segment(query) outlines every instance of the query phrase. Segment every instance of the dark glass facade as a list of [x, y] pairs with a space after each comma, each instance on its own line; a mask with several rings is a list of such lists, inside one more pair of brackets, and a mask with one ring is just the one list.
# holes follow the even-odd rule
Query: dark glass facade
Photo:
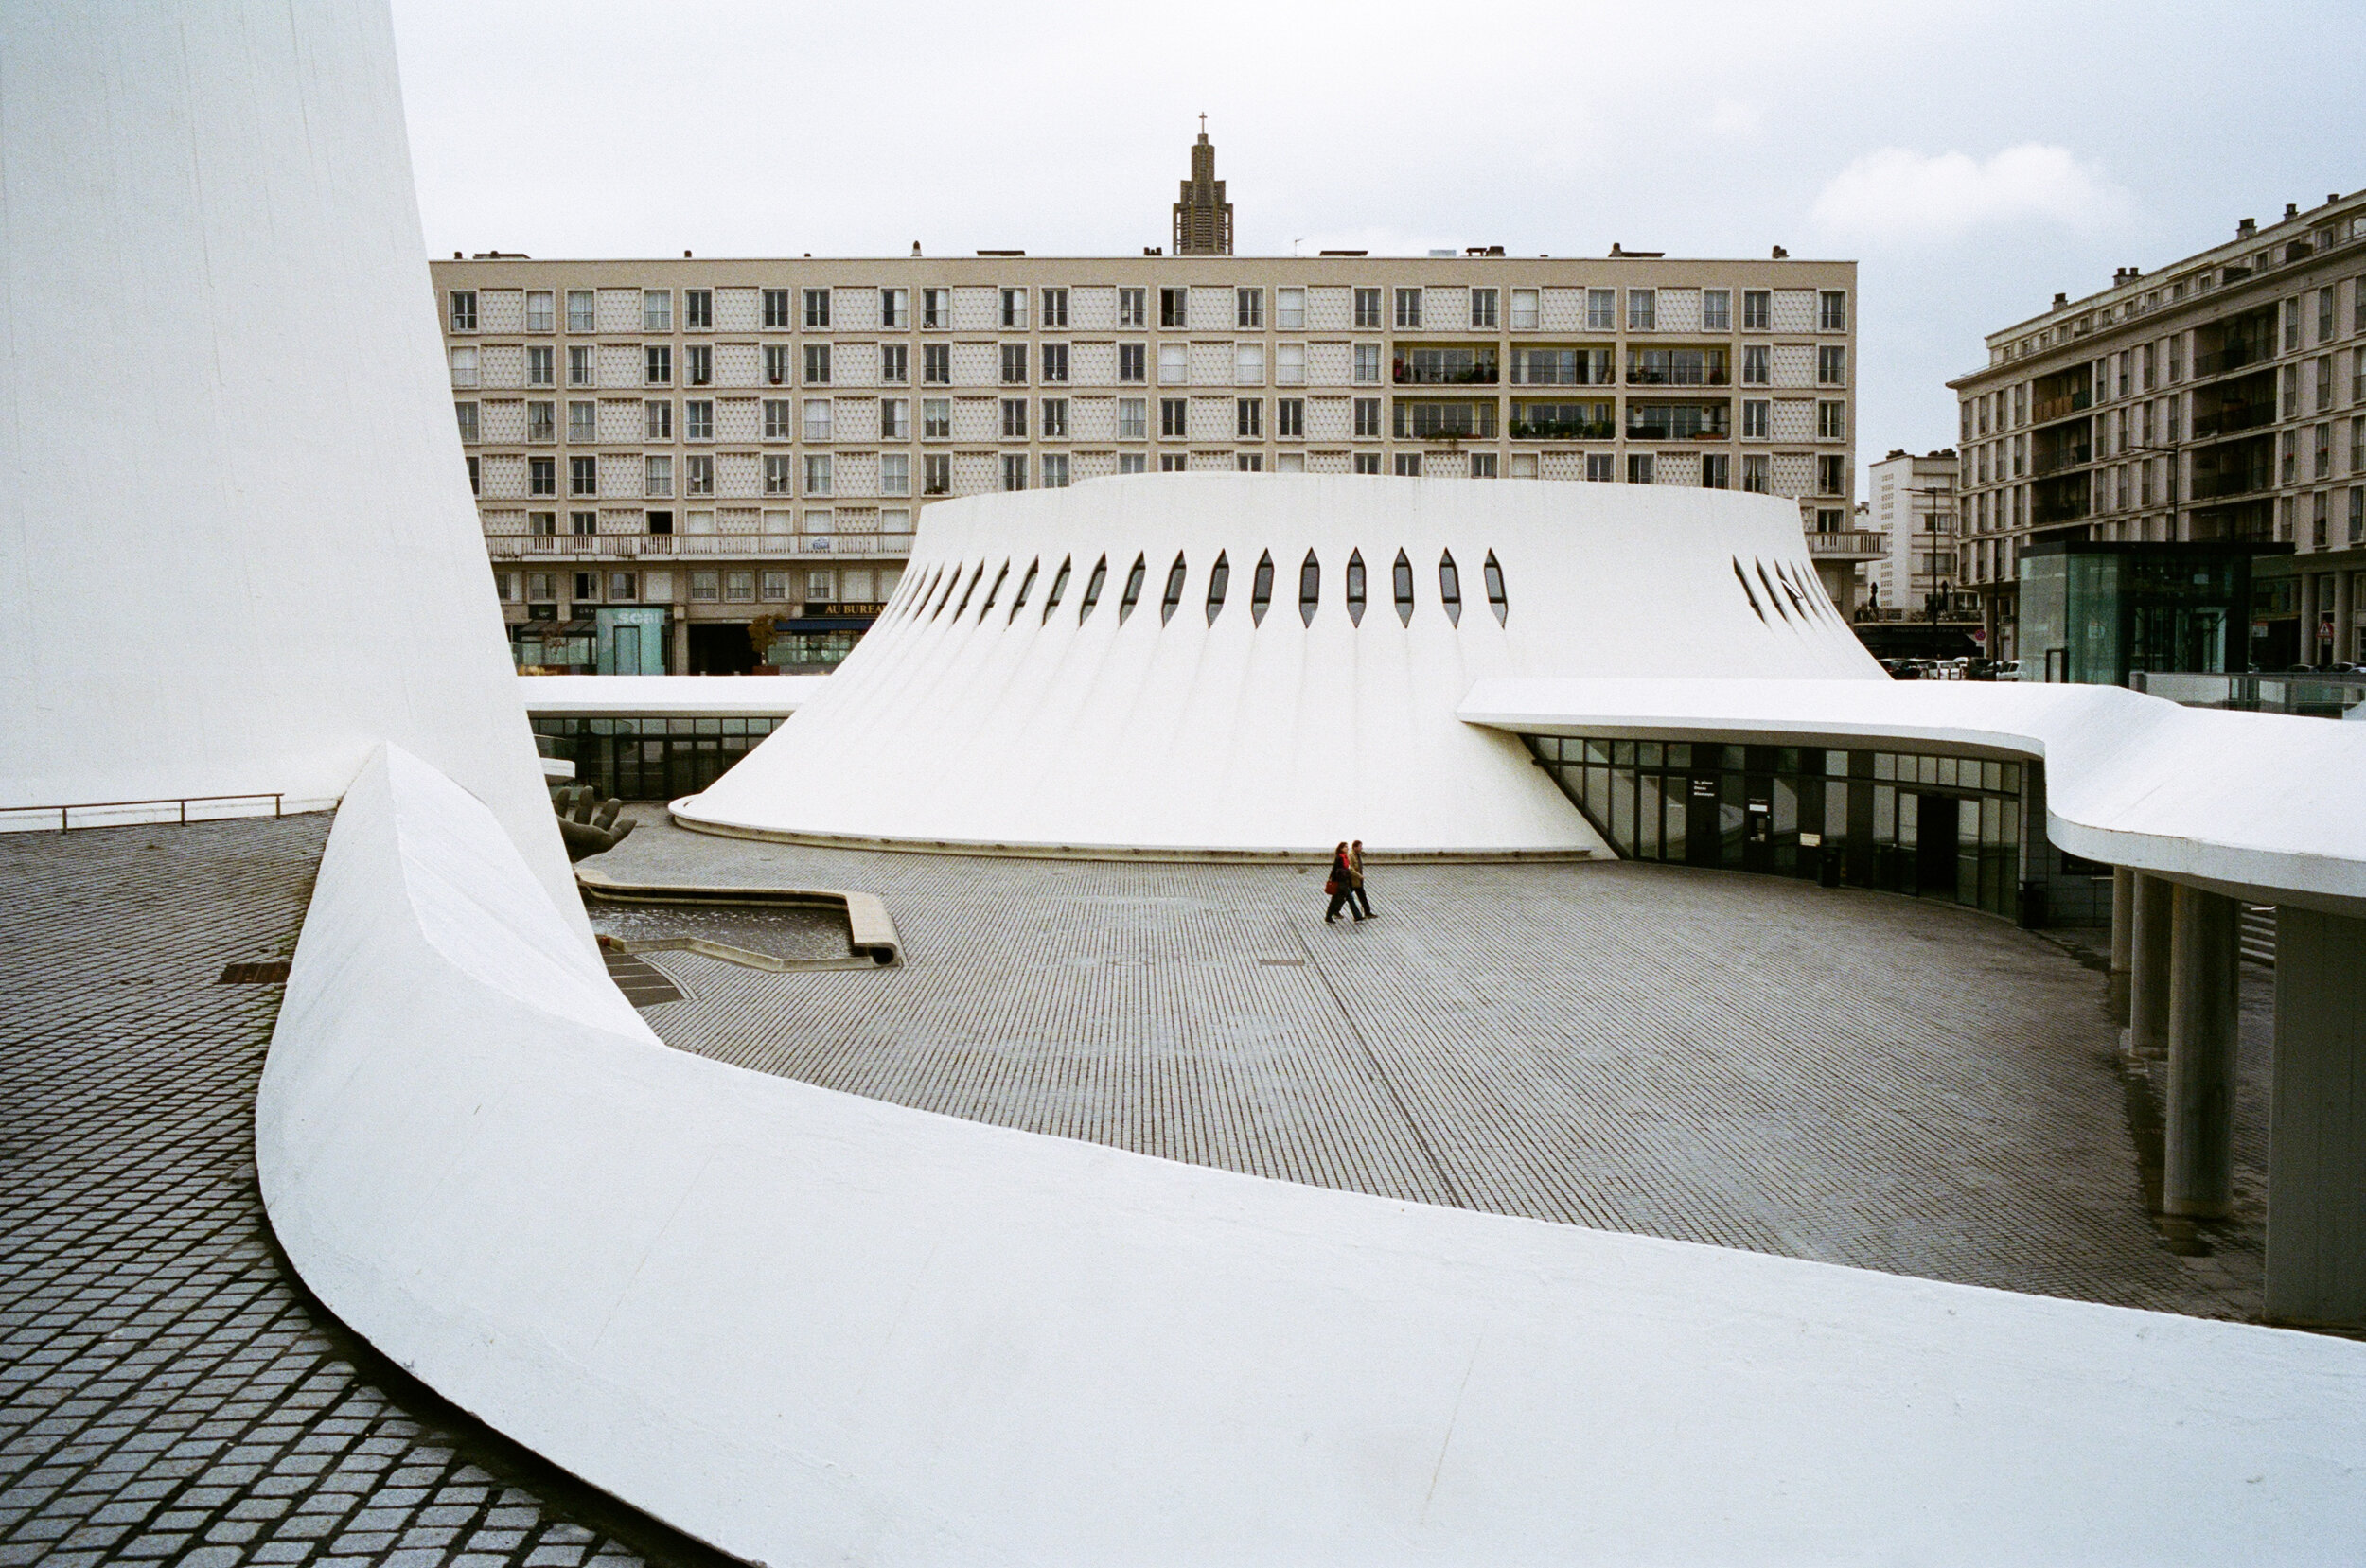
[[2236, 542], [2177, 543], [2041, 541], [2029, 545], [2020, 558], [2017, 643], [2023, 679], [2126, 685], [2130, 672], [2219, 672], [2242, 670], [2249, 661], [2251, 631], [2251, 557], [2264, 548]]
[[2031, 770], [2017, 762], [1920, 752], [1531, 736], [1527, 746], [1571, 801], [1623, 857], [1785, 875], [1939, 898], [2007, 917], [2019, 915], [2024, 838], [2024, 792]]
[[537, 716], [532, 721], [535, 733], [550, 737], [548, 754], [575, 763], [576, 782], [620, 799], [667, 801], [704, 790], [783, 721], [772, 717], [635, 717]]

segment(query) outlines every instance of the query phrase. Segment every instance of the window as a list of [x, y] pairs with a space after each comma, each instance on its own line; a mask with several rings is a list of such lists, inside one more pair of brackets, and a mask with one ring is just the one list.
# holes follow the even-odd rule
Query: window
[[1846, 458], [1836, 454], [1827, 454], [1817, 457], [1817, 494], [1837, 496], [1845, 494], [1847, 486]]
[[1353, 292], [1353, 325], [1359, 328], [1376, 328], [1382, 326], [1382, 291], [1377, 288], [1356, 288]]
[[1028, 291], [1021, 288], [1004, 288], [999, 291], [999, 326], [1006, 329], [1025, 329], [1028, 325]]
[[1069, 484], [1069, 458], [1067, 454], [1051, 453], [1041, 457], [1039, 465], [1040, 487], [1048, 489], [1066, 488]]
[[1838, 400], [1820, 400], [1817, 405], [1817, 434], [1819, 439], [1831, 440], [1843, 440], [1846, 438], [1845, 403]]
[[1480, 288], [1470, 291], [1470, 325], [1474, 328], [1495, 329], [1498, 326], [1498, 291], [1492, 288]]
[[1394, 473], [1400, 477], [1421, 477], [1422, 454], [1416, 452], [1402, 452], [1394, 455]]
[[793, 493], [793, 477], [792, 459], [785, 455], [767, 455], [764, 460], [764, 494], [770, 496], [785, 496]]
[[670, 345], [650, 344], [644, 347], [644, 384], [654, 386], [671, 385], [672, 379], [672, 350]]
[[1179, 344], [1161, 344], [1158, 350], [1158, 379], [1161, 385], [1174, 385], [1187, 383], [1189, 379], [1188, 347]]
[[811, 386], [831, 384], [832, 379], [831, 344], [806, 344], [803, 348], [803, 384]]
[[786, 344], [768, 344], [764, 347], [765, 377], [767, 384], [777, 386], [788, 384], [790, 370], [790, 347]]
[[1588, 482], [1600, 483], [1614, 482], [1616, 475], [1616, 461], [1614, 455], [1609, 453], [1587, 453], [1585, 459], [1585, 477]]
[[450, 378], [453, 387], [471, 388], [479, 385], [479, 352], [474, 346], [454, 346], [450, 351]]
[[1502, 572], [1495, 556], [1491, 550], [1483, 564], [1483, 578], [1490, 606], [1500, 625], [1506, 622], [1508, 614], [1508, 602]]
[[1741, 438], [1747, 440], [1762, 440], [1770, 438], [1771, 415], [1771, 403], [1764, 399], [1744, 399], [1741, 406]]
[[828, 330], [831, 326], [831, 291], [826, 288], [809, 288], [803, 291], [803, 311], [804, 327], [808, 330]]
[[948, 494], [950, 490], [951, 458], [945, 454], [927, 454], [923, 460], [923, 495], [939, 496]]
[[595, 331], [595, 295], [591, 290], [572, 290], [567, 291], [567, 330], [574, 334], [588, 334]]
[[712, 290], [692, 289], [683, 291], [684, 329], [690, 331], [712, 331], [714, 326]]
[[474, 402], [459, 402], [454, 405], [460, 437], [464, 444], [476, 444], [480, 438], [479, 405]]
[[1264, 293], [1261, 288], [1240, 288], [1235, 290], [1236, 299], [1236, 329], [1262, 330], [1264, 323]]
[[1742, 348], [1740, 381], [1746, 385], [1767, 385], [1771, 383], [1771, 347], [1763, 344], [1749, 344]]
[[901, 344], [880, 344], [880, 382], [885, 385], [909, 385], [909, 345]]
[[762, 600], [768, 603], [788, 602], [790, 593], [789, 583], [790, 573], [778, 570], [768, 570], [760, 573], [760, 591]]
[[1145, 290], [1141, 288], [1121, 288], [1118, 291], [1118, 326], [1121, 327], [1140, 327], [1146, 325]]
[[526, 403], [527, 423], [525, 439], [534, 443], [549, 443], [556, 440], [556, 404], [547, 400], [537, 400]]
[[1027, 487], [1028, 458], [1024, 453], [1003, 454], [1000, 464], [1001, 489], [1006, 492], [1024, 491]]
[[811, 443], [826, 443], [834, 440], [834, 413], [832, 400], [826, 398], [807, 398], [803, 403], [803, 439]]
[[1418, 288], [1400, 288], [1394, 291], [1395, 326], [1402, 329], [1421, 327], [1422, 291]]
[[923, 345], [924, 365], [923, 370], [923, 383], [930, 385], [950, 385], [950, 345], [944, 344], [928, 344]]
[[1702, 326], [1704, 331], [1729, 331], [1731, 327], [1731, 291], [1722, 289], [1712, 289], [1702, 291]]
[[1649, 453], [1633, 453], [1629, 455], [1627, 463], [1627, 482], [1631, 484], [1647, 484], [1653, 483], [1653, 456]]
[[1119, 399], [1117, 405], [1117, 439], [1124, 441], [1139, 441], [1147, 438], [1146, 399], [1136, 397]]
[[1355, 344], [1353, 348], [1353, 381], [1357, 384], [1378, 384], [1382, 379], [1382, 345], [1375, 343]]
[[1139, 452], [1119, 453], [1117, 470], [1120, 475], [1142, 473], [1146, 471], [1146, 455]]
[[1615, 289], [1594, 288], [1586, 291], [1587, 305], [1586, 326], [1589, 331], [1610, 332], [1616, 330], [1616, 294]]
[[648, 455], [644, 457], [644, 495], [650, 498], [671, 498], [673, 491], [673, 472], [671, 456]]
[[574, 444], [589, 444], [596, 441], [596, 403], [589, 400], [572, 400], [569, 404], [568, 441]]
[[1381, 435], [1381, 400], [1377, 398], [1358, 398], [1353, 400], [1353, 432], [1356, 437], [1377, 437]]
[[1042, 398], [1039, 435], [1045, 440], [1065, 439], [1068, 437], [1068, 401], [1066, 397], [1053, 398]]
[[1729, 489], [1730, 459], [1725, 453], [1709, 453], [1702, 455], [1702, 487], [1719, 489]]
[[526, 332], [548, 333], [555, 330], [555, 297], [553, 291], [544, 290], [526, 291], [524, 306]]
[[690, 573], [691, 599], [695, 602], [714, 602], [719, 598], [719, 573], [713, 571], [695, 571]]
[[2301, 301], [2297, 296], [2284, 302], [2283, 308], [2284, 335], [2284, 347], [2287, 352], [2295, 350], [2301, 346]]
[[880, 440], [909, 440], [909, 401], [903, 398], [882, 398], [878, 404]]
[[712, 346], [704, 344], [691, 344], [684, 348], [684, 384], [691, 386], [707, 386], [713, 384]]
[[803, 459], [803, 493], [808, 496], [821, 497], [833, 495], [833, 460], [831, 454], [808, 454]]
[[596, 497], [598, 492], [596, 457], [577, 456], [570, 458], [570, 494], [578, 497]]
[[472, 495], [481, 494], [481, 467], [480, 458], [474, 454], [468, 454], [465, 460], [468, 485]]
[[879, 486], [882, 496], [905, 496], [909, 494], [909, 459], [907, 453], [882, 453], [879, 459]]
[[672, 295], [670, 291], [659, 290], [644, 290], [643, 301], [643, 331], [647, 332], [670, 332], [672, 328]]
[[927, 288], [923, 290], [922, 318], [921, 325], [924, 329], [948, 329], [951, 323], [951, 291], [944, 288]]
[[1051, 384], [1066, 384], [1069, 379], [1069, 345], [1063, 344], [1044, 344], [1041, 352], [1041, 381]]
[[1655, 290], [1642, 289], [1629, 289], [1627, 292], [1627, 330], [1632, 331], [1647, 331], [1655, 329]]
[[1305, 434], [1305, 401], [1299, 398], [1282, 398], [1276, 401], [1275, 434], [1284, 439], [1302, 439]]
[[2313, 478], [2322, 479], [2330, 477], [2332, 470], [2332, 427], [2330, 423], [2321, 423], [2314, 428]]
[[1121, 383], [1141, 384], [1147, 381], [1146, 359], [1148, 345], [1139, 342], [1117, 344], [1118, 361], [1118, 379]]
[[952, 433], [951, 400], [945, 398], [923, 399], [923, 438], [929, 440], [950, 439]]
[[1538, 290], [1515, 290], [1511, 291], [1510, 326], [1511, 330], [1533, 330], [1540, 326], [1540, 294]]
[[792, 326], [788, 290], [781, 289], [768, 289], [762, 291], [762, 326], [768, 330], [788, 330]]
[[650, 441], [669, 441], [673, 438], [674, 408], [670, 399], [644, 400], [644, 439]]
[[1474, 479], [1492, 479], [1498, 477], [1498, 454], [1492, 452], [1471, 452], [1468, 457], [1468, 476]]
[[884, 329], [905, 329], [910, 327], [909, 290], [900, 288], [882, 288], [879, 291], [879, 325]]
[[476, 291], [450, 291], [450, 330], [457, 332], [475, 332], [478, 325], [478, 306]]
[[1275, 347], [1275, 382], [1280, 385], [1304, 385], [1306, 379], [1306, 349], [1303, 344], [1280, 344]]
[[2333, 356], [2324, 356], [2317, 360], [2314, 375], [2316, 410], [2322, 412], [2332, 408], [2335, 379]]
[[1028, 404], [1026, 398], [1006, 398], [999, 401], [1000, 437], [1005, 440], [1025, 440], [1028, 434]]
[[711, 497], [715, 494], [714, 459], [711, 455], [696, 454], [684, 458], [684, 495], [692, 497]]
[[1264, 380], [1264, 352], [1262, 344], [1245, 343], [1235, 344], [1233, 358], [1233, 380], [1236, 385], [1262, 385]]
[[1381, 472], [1381, 455], [1376, 452], [1357, 452], [1351, 456], [1351, 472], [1357, 475], [1378, 476]]
[[1236, 437], [1242, 439], [1262, 439], [1262, 398], [1242, 398], [1236, 400]]
[[555, 350], [550, 344], [529, 345], [525, 351], [526, 381], [529, 386], [547, 387], [555, 385]]
[[1162, 439], [1184, 439], [1188, 433], [1188, 401], [1183, 398], [1161, 398], [1159, 402], [1160, 412], [1160, 435]]
[[1315, 555], [1311, 550], [1302, 561], [1299, 579], [1298, 604], [1303, 625], [1310, 625], [1319, 607], [1321, 576], [1319, 563]]
[[597, 534], [598, 514], [594, 511], [577, 510], [570, 513], [572, 536], [580, 537], [591, 537]]
[[999, 349], [1000, 379], [1003, 384], [1025, 384], [1028, 379], [1028, 345], [1022, 343], [1002, 344]]
[[1159, 472], [1187, 472], [1189, 465], [1187, 453], [1162, 453], [1159, 457]]
[[1817, 379], [1819, 385], [1844, 385], [1846, 381], [1846, 349], [1845, 345], [1825, 345], [1818, 348]]
[[573, 590], [571, 597], [578, 602], [594, 603], [600, 598], [601, 574], [595, 572], [573, 573]]
[[1275, 326], [1278, 330], [1303, 330], [1306, 323], [1305, 291], [1304, 288], [1279, 288], [1275, 293]]
[[1845, 331], [1847, 327], [1846, 294], [1841, 291], [1821, 291], [1818, 296], [1818, 329], [1822, 331]]
[[1764, 454], [1744, 455], [1741, 487], [1745, 492], [1766, 494], [1770, 489], [1770, 459]]
[[1163, 287], [1159, 290], [1160, 299], [1160, 326], [1179, 329], [1188, 326], [1189, 289], [1174, 287]]
[[763, 400], [763, 438], [768, 441], [788, 441], [794, 439], [790, 400], [783, 398]]
[[724, 573], [724, 601], [731, 603], [754, 603], [756, 594], [756, 576], [752, 571], [732, 571]]

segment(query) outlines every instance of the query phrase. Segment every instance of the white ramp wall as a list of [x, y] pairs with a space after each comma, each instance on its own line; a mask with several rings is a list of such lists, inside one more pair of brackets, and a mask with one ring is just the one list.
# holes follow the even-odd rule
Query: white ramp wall
[[337, 799], [378, 739], [390, 737], [433, 762], [490, 804], [555, 895], [571, 884], [509, 662], [460, 449], [409, 169], [389, 19], [382, 5], [308, 0], [158, 0], [158, 4], [0, 6], [0, 614], [10, 646], [0, 665], [0, 806], [261, 791], [314, 806]]
[[355, 784], [326, 854], [258, 1101], [257, 1172], [274, 1226], [303, 1277], [344, 1320], [441, 1393], [567, 1469], [725, 1550], [757, 1561], [894, 1565], [1561, 1563], [2298, 1563], [2351, 1561], [2366, 1498], [2366, 1347], [2337, 1339], [2007, 1294], [1282, 1184], [925, 1114], [743, 1070], [662, 1047], [566, 933], [484, 809], [416, 760], [392, 753]]

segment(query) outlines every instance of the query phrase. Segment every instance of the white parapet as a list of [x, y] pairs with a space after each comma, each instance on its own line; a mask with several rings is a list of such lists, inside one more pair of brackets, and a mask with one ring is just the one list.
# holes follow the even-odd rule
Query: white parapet
[[2366, 1497], [2366, 1345], [1980, 1289], [1287, 1185], [920, 1113], [736, 1068], [662, 1047], [571, 936], [486, 809], [427, 765], [389, 750], [348, 793], [325, 856], [258, 1100], [257, 1168], [271, 1218], [295, 1266], [334, 1313], [440, 1393], [565, 1468], [692, 1534], [753, 1561], [904, 1564], [1135, 1563], [2351, 1561]]

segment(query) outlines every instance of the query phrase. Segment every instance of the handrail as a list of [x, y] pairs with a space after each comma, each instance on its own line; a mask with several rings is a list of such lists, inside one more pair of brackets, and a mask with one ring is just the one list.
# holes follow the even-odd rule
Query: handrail
[[189, 819], [187, 813], [189, 805], [224, 802], [257, 802], [268, 799], [273, 802], [274, 819], [283, 816], [284, 792], [250, 792], [204, 796], [14, 806], [0, 806], [0, 816], [27, 812], [44, 814], [55, 810], [59, 815], [59, 832], [72, 831], [71, 812], [154, 805], [176, 805], [179, 823], [185, 826]]

